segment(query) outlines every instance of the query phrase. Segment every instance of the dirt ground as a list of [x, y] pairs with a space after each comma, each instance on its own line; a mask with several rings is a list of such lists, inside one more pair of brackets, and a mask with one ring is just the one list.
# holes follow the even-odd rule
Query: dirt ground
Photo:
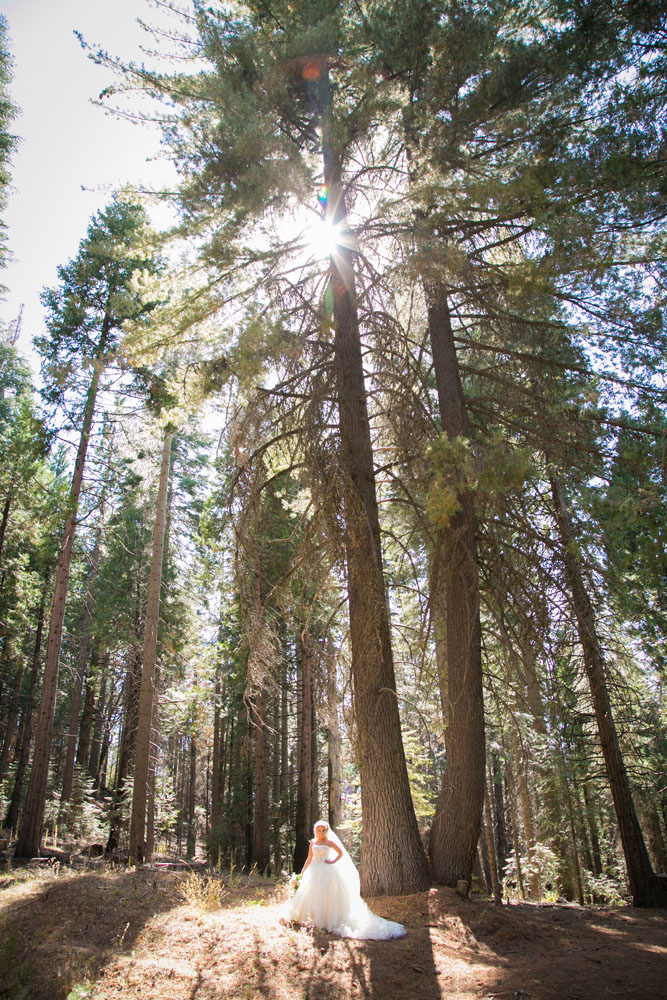
[[259, 881], [222, 888], [220, 882], [164, 871], [71, 871], [52, 865], [37, 875], [19, 871], [0, 876], [0, 997], [4, 1000], [206, 1000], [339, 1000], [362, 997], [377, 1000], [473, 1000], [593, 1000], [616, 997], [667, 1000], [667, 911], [606, 910], [564, 905], [495, 905], [487, 901], [462, 899], [449, 889], [438, 888], [412, 896], [370, 900], [374, 912], [406, 924], [407, 937], [389, 942], [349, 941], [307, 928], [281, 926], [278, 906], [289, 888]]

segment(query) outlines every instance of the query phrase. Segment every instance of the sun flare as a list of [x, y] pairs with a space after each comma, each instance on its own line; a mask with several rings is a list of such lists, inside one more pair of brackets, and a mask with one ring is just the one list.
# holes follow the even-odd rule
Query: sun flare
[[335, 226], [325, 219], [319, 219], [308, 228], [306, 234], [307, 244], [314, 257], [318, 259], [325, 259], [329, 257], [333, 254], [340, 242], [340, 235]]

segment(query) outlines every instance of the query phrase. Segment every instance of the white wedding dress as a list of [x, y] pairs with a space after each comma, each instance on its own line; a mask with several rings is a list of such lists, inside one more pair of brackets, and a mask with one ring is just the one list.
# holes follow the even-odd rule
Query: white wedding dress
[[332, 865], [325, 862], [333, 853], [326, 844], [320, 845], [313, 841], [311, 862], [302, 876], [298, 889], [282, 908], [282, 917], [288, 921], [308, 923], [346, 938], [383, 940], [400, 937], [407, 933], [401, 924], [387, 920], [373, 913], [360, 896], [358, 874], [348, 854]]

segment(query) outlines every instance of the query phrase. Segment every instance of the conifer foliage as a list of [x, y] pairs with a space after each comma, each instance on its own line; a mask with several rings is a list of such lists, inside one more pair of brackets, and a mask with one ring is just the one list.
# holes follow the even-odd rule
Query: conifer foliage
[[[0, 777], [7, 820], [18, 829], [17, 855], [36, 854], [47, 835], [100, 842], [108, 853], [141, 864], [160, 852], [273, 874], [304, 864], [311, 823], [325, 812], [360, 862], [365, 894], [421, 892], [431, 880], [522, 899], [664, 905], [667, 825], [665, 722], [665, 335], [664, 13], [653, 4], [303, 0], [228, 4], [195, 2], [183, 23], [186, 58], [177, 74], [119, 64], [119, 94], [139, 88], [158, 101], [166, 146], [179, 170], [175, 267], [166, 280], [143, 209], [119, 197], [93, 220], [76, 259], [61, 269], [59, 286], [44, 293], [49, 332], [37, 344], [45, 364], [42, 415], [13, 348], [3, 344], [0, 407]], [[56, 442], [61, 431], [80, 435], [74, 470]]]

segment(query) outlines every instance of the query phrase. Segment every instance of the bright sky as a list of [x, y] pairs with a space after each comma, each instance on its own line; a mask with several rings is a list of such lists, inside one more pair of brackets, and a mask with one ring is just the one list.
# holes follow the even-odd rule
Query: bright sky
[[73, 32], [78, 29], [87, 41], [124, 58], [141, 59], [140, 45], [151, 41], [136, 23], [137, 17], [156, 24], [156, 12], [143, 0], [0, 0], [0, 11], [8, 18], [10, 47], [14, 58], [12, 98], [22, 111], [13, 124], [13, 132], [22, 138], [12, 162], [13, 190], [3, 219], [8, 227], [8, 245], [14, 259], [0, 274], [0, 282], [9, 288], [5, 300], [0, 303], [0, 316], [7, 323], [17, 317], [21, 303], [25, 304], [19, 348], [28, 353], [31, 338], [43, 330], [43, 314], [39, 298], [41, 288], [57, 284], [56, 267], [74, 257], [92, 214], [107, 203], [113, 190], [127, 182], [158, 187], [172, 176], [170, 167], [159, 158], [159, 135], [154, 131], [115, 118], [89, 103], [112, 81], [111, 73], [88, 59]]

